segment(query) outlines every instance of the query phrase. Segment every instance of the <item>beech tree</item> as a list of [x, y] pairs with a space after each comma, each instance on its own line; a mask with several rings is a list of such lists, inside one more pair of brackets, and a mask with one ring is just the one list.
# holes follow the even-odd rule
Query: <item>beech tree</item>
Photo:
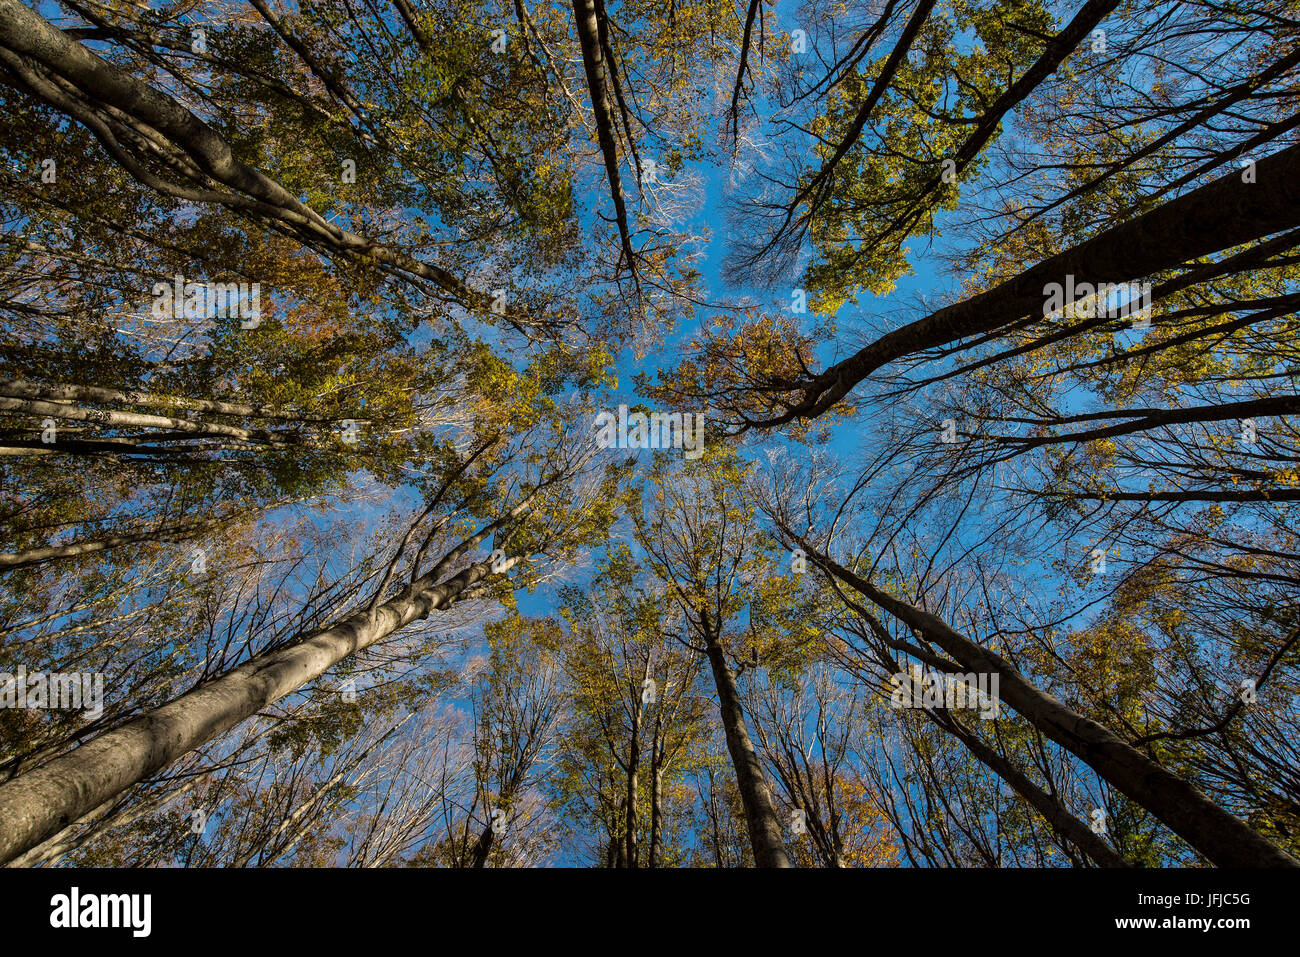
[[0, 863], [165, 866], [1058, 866], [1295, 866], [1300, 857], [1300, 605], [1298, 306], [1300, 302], [1300, 58], [1294, 2], [885, 0], [864, 5], [756, 0], [518, 0], [495, 7], [462, 0], [0, 2]]

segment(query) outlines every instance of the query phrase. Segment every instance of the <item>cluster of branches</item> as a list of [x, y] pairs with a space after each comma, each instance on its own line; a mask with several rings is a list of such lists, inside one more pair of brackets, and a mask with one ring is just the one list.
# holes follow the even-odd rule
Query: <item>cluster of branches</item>
[[[1148, 865], [1295, 866], [1300, 850], [1300, 602], [1297, 255], [1300, 238], [1300, 58], [1294, 4], [954, 2], [885, 0], [858, 13], [811, 1], [790, 27], [770, 4], [535, 3], [490, 15], [461, 0], [132, 7], [73, 0], [38, 10], [0, 0], [0, 315], [0, 669], [109, 675], [103, 713], [0, 709], [0, 862], [519, 866], [576, 854], [603, 866]], [[643, 392], [680, 410], [710, 409], [708, 453], [636, 467], [591, 448], [590, 413], [618, 350], [647, 351], [684, 317], [701, 329]], [[690, 225], [702, 184], [729, 172], [726, 279], [757, 291], [794, 283], [790, 314], [764, 311], [757, 295], [715, 304], [696, 267], [711, 224]], [[260, 284], [267, 315], [253, 327], [152, 310], [149, 290], [172, 278]], [[997, 716], [894, 700], [911, 668], [998, 679]], [[910, 269], [947, 266], [958, 281], [913, 303], [887, 297]], [[557, 614], [530, 619], [513, 608], [518, 588], [556, 588]], [[596, 564], [580, 589], [573, 569], [594, 546]], [[1141, 283], [1141, 309], [1106, 290]], [[1086, 290], [1055, 311], [1050, 288]]]

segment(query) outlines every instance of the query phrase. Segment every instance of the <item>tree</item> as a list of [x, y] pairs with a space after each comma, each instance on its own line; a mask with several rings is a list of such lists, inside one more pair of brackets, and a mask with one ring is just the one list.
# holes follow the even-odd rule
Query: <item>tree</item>
[[742, 496], [748, 468], [727, 446], [715, 446], [694, 462], [687, 460], [676, 466], [661, 458], [643, 486], [633, 517], [637, 543], [646, 554], [646, 564], [665, 585], [687, 632], [674, 638], [708, 660], [718, 698], [719, 711], [743, 806], [756, 867], [789, 867], [782, 830], [758, 754], [752, 742], [738, 680], [746, 667], [747, 649], [762, 655], [794, 654], [812, 637], [798, 624], [802, 607], [771, 551], [772, 542], [756, 529], [752, 504]]

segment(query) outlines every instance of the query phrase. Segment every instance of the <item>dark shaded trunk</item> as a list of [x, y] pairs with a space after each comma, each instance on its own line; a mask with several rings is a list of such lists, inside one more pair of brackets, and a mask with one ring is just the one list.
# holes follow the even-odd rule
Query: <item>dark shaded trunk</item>
[[779, 822], [763, 772], [762, 767], [747, 730], [733, 671], [726, 659], [719, 635], [709, 634], [707, 642], [707, 650], [719, 699], [720, 711], [728, 748], [736, 774], [756, 867], [787, 868], [791, 866], [786, 852]]
[[626, 780], [625, 829], [626, 859], [628, 868], [636, 868], [638, 864], [637, 829], [637, 799], [640, 753], [639, 737], [640, 713], [639, 707], [635, 712], [632, 727], [632, 734]]
[[936, 616], [893, 597], [822, 554], [800, 538], [799, 543], [818, 565], [933, 642], [966, 670], [999, 675], [1000, 698], [1027, 719], [1046, 736], [1080, 758], [1119, 791], [1150, 812], [1213, 864], [1223, 867], [1299, 867], [1299, 862], [1208, 798], [1200, 790], [1117, 737], [1105, 727], [1072, 710], [1051, 695], [1033, 686], [1008, 660], [961, 635]]
[[1082, 443], [1121, 436], [1177, 424], [1216, 422], [1228, 420], [1284, 416], [1300, 412], [1300, 395], [1279, 395], [1230, 403], [1163, 409], [1154, 408], [1126, 409], [1061, 417], [1042, 421], [1043, 426], [1055, 428], [1062, 425], [1108, 419], [1131, 419], [1125, 422], [1051, 436], [1018, 437], [993, 435], [988, 437], [990, 441], [1000, 442], [1013, 446], [1018, 454], [1042, 446], [1070, 443]]
[[656, 710], [651, 743], [651, 772], [652, 778], [648, 867], [655, 868], [661, 865], [663, 778], [665, 771], [665, 743], [662, 737], [661, 711]]
[[493, 845], [495, 835], [490, 825], [483, 829], [472, 850], [472, 867], [476, 869], [484, 868]]
[[616, 215], [624, 257], [628, 259], [628, 267], [632, 274], [636, 274], [635, 254], [633, 250], [620, 173], [612, 109], [608, 96], [609, 82], [604, 54], [600, 41], [600, 29], [594, 0], [573, 0], [575, 26], [580, 45], [597, 132]]
[[1046, 286], [1073, 274], [1076, 284], [1119, 283], [1142, 279], [1208, 255], [1272, 235], [1300, 224], [1300, 145], [1294, 145], [1257, 161], [1255, 183], [1244, 183], [1239, 169], [1034, 265], [993, 288], [887, 333], [809, 381], [790, 384], [790, 391], [804, 391], [804, 400], [783, 414], [755, 424], [762, 429], [823, 414], [878, 368], [903, 357], [997, 329], [1043, 312]]
[[932, 715], [932, 721], [962, 742], [976, 758], [993, 771], [1042, 816], [1059, 835], [1079, 848], [1099, 866], [1105, 868], [1122, 868], [1132, 866], [1086, 824], [1070, 812], [1056, 799], [1038, 786], [1000, 754], [955, 721], [944, 722]]
[[662, 799], [663, 771], [656, 762], [652, 772], [651, 815], [649, 847], [649, 857], [648, 866], [653, 869], [660, 866], [662, 854], [661, 846], [662, 836]]

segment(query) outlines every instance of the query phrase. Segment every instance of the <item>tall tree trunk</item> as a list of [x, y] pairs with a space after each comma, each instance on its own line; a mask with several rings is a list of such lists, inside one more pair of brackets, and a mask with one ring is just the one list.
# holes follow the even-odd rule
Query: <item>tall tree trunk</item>
[[1272, 235], [1300, 224], [1300, 145], [1294, 145], [1257, 161], [1256, 182], [1245, 183], [1239, 169], [1035, 264], [998, 285], [889, 332], [810, 379], [792, 386], [804, 392], [805, 398], [789, 410], [755, 425], [766, 429], [795, 420], [815, 418], [828, 410], [880, 367], [903, 357], [989, 332], [1043, 311], [1046, 284], [1062, 282], [1068, 273], [1079, 283], [1119, 283], [1142, 279], [1208, 255]]
[[[448, 564], [489, 536], [499, 523], [492, 523], [455, 548], [428, 573], [376, 609], [359, 611], [286, 647], [257, 656], [223, 675], [117, 728], [94, 737], [72, 751], [0, 785], [0, 863], [4, 863], [41, 842], [100, 805], [320, 675], [344, 659], [455, 600], [461, 593], [489, 575], [489, 562], [475, 563], [441, 585], [435, 583]], [[510, 514], [511, 518], [526, 507], [520, 504]]]
[[665, 759], [662, 729], [661, 713], [657, 708], [652, 732], [651, 751], [651, 770], [652, 780], [650, 820], [649, 855], [648, 866], [653, 869], [660, 866], [661, 861], [663, 778], [665, 771], [664, 763]]
[[45, 841], [7, 863], [5, 867], [22, 868], [41, 866], [56, 866], [62, 858], [111, 830], [122, 827], [153, 813], [194, 789], [198, 782], [198, 777], [191, 777], [181, 786], [127, 808], [115, 799], [107, 802], [61, 830]]
[[1053, 796], [1039, 787], [1009, 761], [954, 719], [944, 722], [931, 713], [930, 718], [935, 724], [957, 737], [979, 760], [993, 771], [1042, 816], [1056, 833], [1079, 848], [1101, 868], [1122, 868], [1132, 866], [1085, 823], [1069, 811]]
[[662, 855], [661, 845], [662, 839], [662, 805], [663, 769], [655, 762], [652, 771], [651, 815], [649, 846], [649, 861], [648, 866], [653, 869], [660, 866]]
[[639, 735], [640, 721], [640, 708], [634, 705], [635, 710], [633, 718], [631, 743], [626, 778], [625, 835], [627, 867], [634, 868], [638, 867], [637, 828], [637, 799], [640, 753]]
[[581, 49], [599, 142], [603, 157], [619, 230], [623, 252], [633, 277], [637, 274], [635, 255], [632, 244], [619, 168], [613, 116], [608, 94], [609, 84], [604, 56], [600, 41], [600, 29], [594, 0], [573, 0], [575, 26]]
[[720, 711], [728, 748], [735, 769], [756, 867], [787, 868], [791, 866], [786, 852], [779, 822], [762, 769], [761, 764], [748, 733], [732, 669], [726, 658], [719, 634], [709, 627], [706, 614], [707, 651], [719, 698]]
[[1201, 791], [1117, 737], [1105, 727], [1066, 707], [1056, 698], [1032, 685], [1008, 660], [961, 635], [936, 616], [897, 599], [830, 559], [802, 539], [797, 540], [818, 565], [932, 641], [966, 670], [999, 675], [1000, 698], [1026, 718], [1046, 736], [1079, 757], [1118, 790], [1151, 813], [1211, 862], [1220, 867], [1300, 867], [1300, 862], [1206, 797]]
[[625, 818], [627, 855], [628, 866], [636, 869], [639, 865], [637, 831], [638, 825], [637, 804], [639, 777], [639, 767], [641, 755], [640, 734], [642, 720], [646, 704], [643, 699], [645, 683], [649, 678], [651, 667], [651, 658], [647, 657], [640, 688], [635, 687], [631, 688], [631, 737], [627, 770], [627, 801]]
[[40, 418], [48, 417], [61, 420], [91, 422], [106, 427], [129, 427], [162, 428], [203, 437], [228, 437], [251, 443], [282, 447], [303, 442], [304, 437], [295, 433], [275, 433], [261, 429], [249, 429], [214, 423], [202, 423], [171, 417], [142, 413], [90, 409], [54, 402], [16, 398], [0, 395], [0, 412], [12, 412]]
[[713, 844], [715, 865], [720, 868], [725, 866], [722, 856], [722, 850], [721, 832], [715, 794], [715, 783], [713, 771], [708, 769], [709, 789], [708, 813], [713, 836]]
[[614, 798], [614, 812], [612, 819], [610, 847], [608, 855], [609, 864], [610, 868], [625, 868], [627, 864], [626, 850], [627, 846], [625, 837], [618, 832], [619, 827], [625, 820], [624, 798], [617, 794]]
[[242, 506], [239, 513], [186, 524], [177, 524], [156, 529], [75, 541], [61, 545], [33, 548], [14, 553], [0, 553], [0, 571], [69, 559], [113, 549], [125, 545], [146, 542], [176, 542], [194, 538], [230, 525], [259, 512], [266, 511], [268, 507], [247, 508]]
[[[109, 402], [170, 411], [183, 410], [194, 412], [209, 412], [224, 415], [316, 423], [337, 421], [329, 416], [296, 411], [288, 411], [276, 406], [202, 399], [146, 392], [126, 391], [95, 386], [30, 381], [19, 379], [0, 380], [0, 395], [17, 398], [56, 401]], [[358, 422], [365, 421], [354, 416]]]
[[495, 835], [490, 824], [482, 831], [472, 850], [472, 867], [476, 869], [484, 868], [493, 845]]

